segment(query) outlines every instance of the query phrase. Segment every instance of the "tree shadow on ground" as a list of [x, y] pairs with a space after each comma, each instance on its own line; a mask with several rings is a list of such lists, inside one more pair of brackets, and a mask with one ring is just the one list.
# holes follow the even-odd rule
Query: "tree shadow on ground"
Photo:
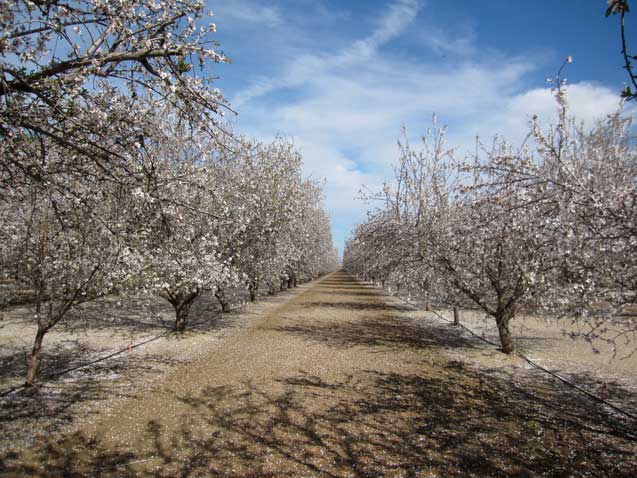
[[471, 349], [477, 347], [476, 341], [458, 334], [449, 332], [449, 325], [422, 327], [415, 328], [412, 323], [399, 320], [393, 315], [381, 315], [377, 313], [364, 320], [329, 322], [321, 322], [303, 323], [299, 322], [289, 325], [274, 327], [273, 330], [298, 336], [310, 341], [317, 341], [335, 347], [352, 347], [359, 346], [424, 349], [458, 347]]
[[[377, 291], [372, 290], [366, 291], [357, 291], [343, 290], [339, 290], [338, 293], [339, 296], [357, 297], [364, 298], [375, 297], [379, 298], [384, 296]], [[323, 291], [315, 291], [316, 294], [322, 294], [330, 296], [334, 296], [335, 294], [333, 290], [329, 291], [325, 290]]]
[[398, 311], [402, 312], [410, 309], [403, 306], [391, 305], [379, 300], [378, 302], [371, 302], [367, 301], [363, 302], [346, 301], [332, 302], [304, 302], [304, 307], [315, 307], [319, 309], [323, 308], [334, 309], [342, 309], [345, 314], [348, 311], [376, 311], [387, 312]]
[[[126, 299], [114, 296], [109, 297], [85, 304], [69, 312], [68, 317], [60, 324], [61, 328], [74, 332], [88, 332], [111, 329], [120, 330], [130, 334], [151, 333], [160, 330], [170, 330], [174, 327], [175, 319], [175, 312], [171, 305], [165, 300], [159, 297], [146, 297]], [[219, 320], [222, 316], [220, 306], [212, 293], [205, 292], [193, 303], [187, 327], [191, 330], [212, 330], [219, 327]], [[240, 297], [240, 294], [235, 294], [228, 292], [229, 300], [235, 301], [235, 295]]]
[[590, 391], [598, 396], [602, 396], [611, 403], [615, 404], [637, 416], [637, 396], [634, 391], [627, 389], [625, 385], [616, 380], [608, 379], [602, 379], [590, 373], [581, 372], [575, 373], [568, 373], [560, 372], [560, 375], [568, 380], [581, 386]]
[[[134, 345], [162, 335], [164, 340], [179, 340], [180, 334], [171, 334], [174, 324], [173, 309], [167, 302], [153, 299], [150, 304], [132, 300], [117, 306], [117, 299], [109, 298], [105, 300], [88, 303], [73, 311], [45, 337], [39, 373], [43, 381], [61, 371], [76, 367], [108, 355], [129, 344]], [[233, 313], [222, 314], [214, 296], [206, 293], [194, 303], [186, 330], [186, 334], [218, 331], [236, 326]], [[21, 379], [25, 376], [32, 337], [28, 335], [26, 345], [7, 345], [0, 356], [0, 383], [5, 383], [13, 378]], [[107, 347], [98, 345], [92, 339], [92, 334], [107, 337], [112, 337]], [[228, 294], [233, 299], [241, 294]]]
[[48, 372], [72, 368], [78, 364], [78, 355], [69, 350], [57, 351], [55, 345], [43, 365], [40, 384], [32, 388], [20, 389], [8, 395], [0, 397], [0, 426], [3, 430], [2, 442], [6, 442], [13, 437], [17, 440], [25, 440], [25, 434], [37, 433], [41, 426], [54, 431], [64, 424], [72, 422], [78, 417], [78, 409], [85, 408], [84, 419], [94, 414], [90, 411], [99, 402], [106, 401], [115, 395], [119, 398], [132, 398], [137, 393], [132, 385], [136, 378], [154, 372], [160, 367], [174, 367], [182, 362], [159, 354], [138, 354], [134, 351], [124, 352], [118, 356], [86, 366], [59, 376], [49, 377]]
[[[132, 335], [170, 330], [175, 326], [175, 312], [171, 305], [165, 300], [158, 296], [129, 297], [114, 295], [81, 304], [71, 309], [54, 330], [72, 333], [88, 333], [106, 330], [111, 330]], [[215, 330], [225, 325], [219, 304], [213, 293], [206, 291], [193, 303], [187, 328], [204, 331]], [[10, 321], [20, 325], [33, 325], [32, 317], [35, 312], [28, 307], [7, 309], [6, 314]], [[248, 292], [241, 289], [229, 288], [226, 292], [227, 299], [235, 308], [248, 301]]]
[[[180, 341], [195, 334], [212, 332], [237, 326], [235, 313], [222, 314], [217, 310], [214, 296], [203, 296], [193, 309], [189, 327], [184, 334], [174, 333], [162, 323], [130, 320], [105, 320], [104, 316], [112, 312], [112, 308], [104, 308], [104, 304], [95, 304], [53, 331], [46, 337], [39, 367], [37, 387], [30, 389], [20, 389], [0, 397], [0, 426], [3, 430], [2, 444], [10, 441], [12, 435], [21, 440], [32, 432], [38, 422], [46, 423], [47, 427], [56, 428], [77, 418], [78, 409], [88, 405], [94, 407], [97, 402], [107, 400], [114, 395], [125, 398], [133, 394], [133, 383], [139, 378], [182, 363], [184, 361], [161, 354], [144, 351], [146, 344], [159, 340], [168, 341]], [[5, 384], [0, 392], [7, 392], [23, 384], [26, 373], [29, 347], [5, 347], [0, 358], [0, 383]], [[92, 334], [97, 334], [101, 337], [99, 341], [94, 341]]]
[[[469, 350], [473, 349], [492, 350], [494, 354], [500, 354], [492, 345], [485, 343], [453, 326], [435, 319], [398, 319], [393, 315], [379, 315], [375, 307], [370, 307], [375, 314], [364, 320], [329, 322], [314, 321], [310, 323], [299, 322], [274, 328], [274, 330], [301, 337], [305, 340], [323, 343], [337, 348], [365, 346], [378, 348], [384, 352], [409, 348], [418, 350], [445, 349], [458, 349]], [[600, 390], [601, 384], [606, 384], [605, 396], [618, 405], [637, 415], [637, 400], [635, 393], [616, 381], [606, 382], [596, 378], [591, 374], [563, 374], [566, 378], [594, 393]], [[546, 346], [543, 342], [544, 338], [526, 336], [521, 341], [525, 350], [539, 350]], [[567, 387], [556, 380], [546, 382], [544, 373], [539, 371], [531, 373], [533, 380], [552, 387]], [[581, 399], [581, 393], [567, 388], [564, 393], [570, 396], [570, 400]], [[332, 308], [348, 308], [349, 304], [331, 304]], [[369, 304], [363, 303], [359, 310], [364, 311]], [[321, 302], [313, 305], [323, 307], [330, 306]], [[533, 383], [527, 381], [527, 386], [534, 388]], [[405, 310], [398, 306], [396, 310]], [[488, 373], [500, 373], [493, 370]], [[591, 406], [598, 406], [592, 402]]]
[[377, 290], [376, 287], [370, 284], [363, 284], [359, 283], [352, 279], [349, 276], [345, 278], [332, 278], [326, 279], [320, 282], [317, 287], [322, 289], [329, 288], [335, 290], [339, 292], [342, 290], [349, 290], [354, 289], [358, 290], [362, 289]]
[[425, 374], [404, 374], [362, 370], [338, 380], [328, 381], [301, 371], [278, 380], [276, 392], [260, 383], [247, 382], [231, 387], [209, 387], [194, 395], [179, 394], [175, 396], [183, 408], [177, 429], [169, 429], [160, 421], [148, 421], [143, 439], [130, 449], [113, 447], [101, 439], [75, 434], [60, 441], [44, 439], [31, 451], [3, 453], [0, 464], [7, 476], [93, 476], [192, 477], [196, 476], [243, 477], [270, 477], [317, 476], [335, 477], [422, 476], [514, 477], [545, 476], [549, 477], [580, 476], [631, 478], [637, 465], [634, 429], [607, 416], [600, 409], [591, 414], [591, 404], [571, 401], [549, 385], [536, 391], [464, 368], [456, 361], [447, 366], [433, 367]]

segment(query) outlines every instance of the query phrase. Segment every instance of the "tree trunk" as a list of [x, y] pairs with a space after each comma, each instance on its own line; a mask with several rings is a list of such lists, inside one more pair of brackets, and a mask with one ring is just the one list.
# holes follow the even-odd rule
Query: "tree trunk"
[[293, 287], [297, 287], [297, 277], [295, 273], [293, 273], [289, 275], [287, 285], [288, 289]]
[[222, 309], [222, 312], [227, 313], [231, 311], [230, 304], [225, 295], [225, 294], [224, 290], [220, 287], [218, 287], [215, 293], [215, 296], [220, 304]]
[[256, 281], [250, 281], [249, 284], [249, 288], [248, 286], [250, 297], [250, 301], [253, 302], [256, 300], [257, 286]]
[[431, 309], [431, 297], [430, 292], [428, 288], [424, 288], [424, 306], [426, 311], [430, 311]]
[[176, 318], [174, 328], [174, 330], [178, 332], [182, 332], [185, 330], [190, 309], [190, 304], [183, 304], [175, 308]]
[[495, 316], [498, 329], [501, 345], [501, 349], [503, 353], [508, 354], [512, 354], [515, 350], [513, 342], [511, 333], [509, 327], [509, 322], [512, 317], [510, 314], [502, 313]]
[[195, 300], [199, 296], [201, 292], [197, 290], [196, 292], [171, 294], [169, 300], [175, 311], [176, 318], [174, 327], [174, 331], [181, 332], [185, 330], [191, 307]]
[[455, 326], [459, 326], [460, 324], [460, 314], [459, 310], [457, 306], [454, 306], [453, 309], [453, 325]]
[[[60, 321], [71, 308], [74, 302], [74, 298], [60, 303], [58, 308], [54, 309], [53, 301], [49, 300], [46, 312], [42, 312], [43, 306], [43, 293], [44, 287], [41, 287], [36, 294], [36, 302], [35, 309], [37, 317], [37, 331], [27, 367], [27, 373], [24, 386], [29, 387], [33, 385], [37, 374], [40, 356], [44, 337], [48, 331]], [[76, 294], [79, 293], [79, 289]]]
[[37, 372], [39, 361], [40, 354], [44, 337], [47, 331], [48, 330], [43, 328], [39, 327], [38, 328], [34, 342], [30, 356], [27, 371], [25, 386], [29, 387], [33, 386]]
[[268, 285], [268, 294], [269, 296], [273, 296], [275, 295], [277, 291], [276, 290], [275, 283], [273, 282], [269, 282]]

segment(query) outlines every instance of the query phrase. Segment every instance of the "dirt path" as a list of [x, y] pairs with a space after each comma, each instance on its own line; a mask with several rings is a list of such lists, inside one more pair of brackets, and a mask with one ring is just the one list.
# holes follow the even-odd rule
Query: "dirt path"
[[465, 367], [446, 351], [472, 345], [453, 333], [418, 327], [374, 289], [338, 271], [260, 319], [242, 333], [228, 339], [204, 358], [174, 371], [143, 396], [134, 397], [72, 435], [41, 440], [30, 449], [1, 455], [0, 469], [5, 476], [276, 477], [309, 476], [342, 477], [411, 476], [417, 477], [478, 476], [584, 476], [633, 477], [637, 467], [634, 425], [615, 421], [590, 403], [577, 401], [548, 382], [509, 380]]

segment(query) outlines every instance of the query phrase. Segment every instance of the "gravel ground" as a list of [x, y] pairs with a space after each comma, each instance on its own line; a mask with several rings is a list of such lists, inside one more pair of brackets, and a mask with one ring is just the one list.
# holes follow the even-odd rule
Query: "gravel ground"
[[[637, 416], [637, 318], [623, 317], [600, 328], [600, 339], [586, 340], [583, 335], [591, 329], [586, 322], [556, 317], [521, 314], [510, 323], [516, 348], [534, 362], [592, 393]], [[461, 324], [469, 330], [459, 330], [460, 335], [471, 339], [473, 334], [496, 345], [485, 344], [477, 340], [472, 350], [460, 349], [455, 350], [456, 358], [481, 368], [498, 368], [502, 371], [518, 367], [533, 368], [527, 362], [514, 358], [510, 359], [494, 351], [500, 342], [494, 319], [477, 310], [460, 310]], [[453, 312], [448, 309], [425, 311], [422, 303], [416, 295], [407, 295], [404, 290], [388, 299], [398, 304], [416, 306], [419, 310], [411, 310], [410, 315], [422, 325], [447, 323], [453, 319]]]
[[[450, 476], [501, 477], [634, 477], [637, 469], [635, 424], [615, 416], [602, 407], [525, 368], [510, 357], [502, 358], [447, 325], [420, 319], [370, 285], [361, 283], [340, 271], [312, 284], [290, 300], [267, 309], [189, 363], [171, 367], [167, 372], [63, 433], [37, 438], [29, 447], [4, 449], [0, 455], [0, 469], [4, 476], [282, 477], [303, 476], [348, 477], [446, 477]], [[467, 363], [463, 356], [492, 354], [492, 367]]]
[[[236, 307], [231, 313], [222, 314], [215, 298], [209, 294], [202, 296], [194, 305], [186, 332], [178, 335], [172, 332], [174, 313], [171, 306], [162, 299], [110, 297], [86, 304], [74, 310], [68, 317], [49, 332], [45, 338], [37, 389], [18, 391], [0, 398], [0, 450], [30, 447], [38, 437], [59, 431], [72, 432], [129, 397], [137, 396], [155, 382], [163, 380], [165, 374], [181, 364], [187, 364], [208, 353], [225, 339], [241, 331], [265, 312], [300, 293], [308, 286], [304, 285], [297, 289], [287, 290], [275, 297], [263, 297], [247, 306], [247, 292], [228, 290], [228, 297]], [[31, 318], [32, 312], [25, 306], [13, 308], [6, 312], [0, 326], [0, 392], [23, 384], [26, 371], [26, 354], [30, 351], [36, 328]], [[54, 374], [76, 368], [67, 373]]]

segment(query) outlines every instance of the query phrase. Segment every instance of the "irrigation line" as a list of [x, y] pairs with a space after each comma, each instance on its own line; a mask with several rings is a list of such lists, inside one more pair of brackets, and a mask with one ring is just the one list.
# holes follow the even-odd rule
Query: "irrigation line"
[[609, 407], [615, 411], [628, 417], [634, 420], [637, 420], [637, 415], [626, 411], [623, 409], [614, 405], [606, 400], [602, 399], [580, 386], [549, 370], [543, 367], [530, 359], [524, 354], [520, 352], [516, 354], [526, 361], [531, 365], [557, 379], [567, 385], [586, 395], [590, 398]]
[[[147, 340], [134, 344], [133, 344], [104, 356], [85, 363], [80, 364], [63, 370], [54, 372], [44, 377], [43, 381], [49, 380], [53, 378], [58, 377], [65, 374], [106, 360], [121, 354], [125, 352], [136, 348], [159, 339], [173, 332], [170, 330], [162, 333]], [[0, 392], [0, 397], [3, 397], [26, 387], [26, 383]]]
[[[131, 461], [124, 463], [117, 464], [109, 466], [100, 467], [95, 470], [100, 472], [113, 470], [118, 469], [129, 466], [147, 462], [160, 459], [162, 458], [157, 456], [149, 458]], [[90, 477], [94, 476], [93, 474], [89, 475]], [[84, 476], [88, 476], [85, 473]]]
[[[597, 402], [602, 404], [621, 414], [634, 420], [637, 420], [637, 415], [627, 411], [601, 398], [582, 387], [574, 383], [554, 372], [545, 368], [529, 358], [521, 352], [516, 350], [516, 354], [532, 366], [555, 378], [566, 385], [578, 391]], [[463, 324], [457, 324], [461, 327], [475, 337], [492, 346], [498, 346], [498, 344], [491, 341], [473, 331]], [[410, 308], [415, 311], [421, 310], [420, 308], [397, 295], [392, 295], [383, 288], [381, 288], [386, 294], [397, 299]], [[435, 311], [428, 311], [433, 313], [438, 318], [448, 323], [453, 323], [453, 321], [444, 317]]]
[[49, 380], [51, 379], [65, 374], [88, 366], [97, 363], [101, 362], [121, 354], [127, 351], [134, 349], [168, 335], [171, 331], [166, 331], [161, 334], [139, 343], [135, 344], [131, 344], [122, 349], [107, 355], [85, 363], [60, 371], [55, 372], [45, 377], [45, 380]]
[[[565, 384], [588, 396], [590, 398], [609, 407], [614, 410], [632, 419], [637, 420], [637, 415], [628, 412], [601, 398], [582, 387], [572, 382], [553, 371], [547, 369], [531, 359], [523, 353], [516, 349], [516, 354], [521, 358], [534, 367], [550, 375]], [[462, 324], [457, 324], [461, 327], [479, 339], [491, 345], [498, 346], [498, 344], [494, 343], [479, 335], [469, 328]], [[434, 311], [432, 312], [439, 318], [447, 322], [453, 322]]]
[[[65, 374], [114, 357], [124, 352], [134, 349], [168, 335], [174, 332], [173, 330], [168, 330], [160, 334], [142, 342], [132, 345], [131, 345], [107, 355], [88, 362], [60, 371], [54, 372], [46, 376], [43, 380], [48, 380]], [[25, 382], [24, 384], [0, 391], [0, 398], [11, 394], [26, 387]], [[232, 308], [229, 313], [245, 310], [250, 303], [246, 302]], [[191, 326], [204, 323], [207, 321], [201, 321], [196, 323], [191, 324]]]
[[25, 387], [25, 385], [23, 384], [12, 388], [6, 389], [1, 392], [0, 393], [0, 397], [3, 397], [12, 393]]

